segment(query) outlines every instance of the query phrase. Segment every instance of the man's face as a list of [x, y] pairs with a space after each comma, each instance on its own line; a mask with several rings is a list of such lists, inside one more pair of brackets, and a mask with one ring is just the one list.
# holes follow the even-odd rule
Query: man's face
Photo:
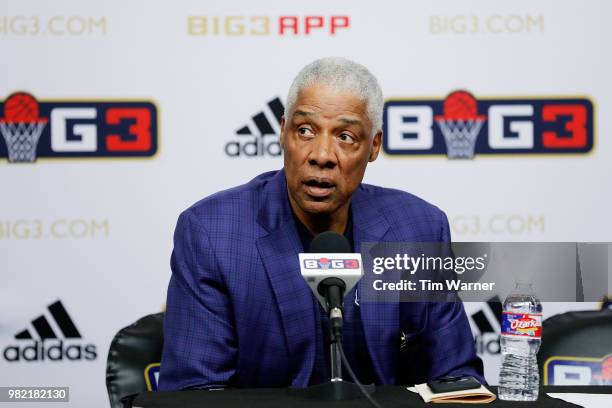
[[350, 202], [350, 198], [361, 182], [368, 162], [376, 159], [380, 148], [381, 132], [372, 137], [372, 126], [367, 114], [367, 104], [350, 91], [341, 91], [321, 85], [314, 85], [301, 90], [292, 111], [282, 120], [280, 140], [284, 150], [284, 165], [290, 198], [302, 211], [312, 214], [332, 214]]

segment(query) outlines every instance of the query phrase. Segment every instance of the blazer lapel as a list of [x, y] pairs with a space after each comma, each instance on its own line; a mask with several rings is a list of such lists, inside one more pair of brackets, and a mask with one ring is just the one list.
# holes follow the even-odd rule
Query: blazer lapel
[[[399, 330], [400, 325], [399, 298], [395, 301], [390, 301], [389, 294], [385, 293], [385, 301], [374, 302], [370, 301], [364, 301], [363, 293], [372, 293], [372, 288], [366, 286], [371, 284], [371, 279], [364, 278], [357, 284], [361, 299], [360, 306], [361, 318], [366, 341], [371, 358], [373, 367], [380, 383], [385, 384], [395, 384], [400, 335]], [[362, 243], [385, 241], [385, 236], [389, 234], [390, 226], [382, 211], [378, 211], [378, 205], [370, 200], [361, 188], [353, 196], [352, 204], [355, 251], [362, 252]]]
[[311, 375], [315, 359], [316, 323], [313, 294], [301, 275], [298, 254], [303, 248], [289, 206], [284, 171], [279, 171], [264, 189], [263, 201], [259, 215], [259, 222], [268, 232], [257, 240], [257, 247], [267, 274], [279, 308], [290, 359], [291, 371], [293, 375], [292, 386], [301, 387], [307, 386]]

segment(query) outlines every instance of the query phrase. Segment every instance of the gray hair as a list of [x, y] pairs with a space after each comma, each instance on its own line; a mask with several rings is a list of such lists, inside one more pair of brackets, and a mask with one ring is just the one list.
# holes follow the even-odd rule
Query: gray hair
[[375, 76], [364, 66], [344, 58], [336, 57], [329, 57], [316, 60], [303, 68], [295, 78], [289, 90], [285, 110], [285, 117], [293, 109], [298, 97], [300, 90], [316, 84], [328, 86], [338, 90], [350, 91], [357, 95], [359, 99], [366, 102], [368, 116], [373, 128], [373, 135], [382, 128], [383, 107], [384, 103], [382, 91]]

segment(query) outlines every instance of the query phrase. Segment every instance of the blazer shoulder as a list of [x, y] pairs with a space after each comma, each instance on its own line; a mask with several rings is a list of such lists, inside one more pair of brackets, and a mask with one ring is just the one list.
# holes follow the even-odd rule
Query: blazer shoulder
[[378, 207], [379, 211], [385, 214], [391, 225], [399, 226], [414, 225], [428, 225], [437, 231], [441, 229], [448, 228], [448, 220], [445, 212], [435, 205], [413, 194], [401, 190], [366, 184], [362, 184], [362, 190], [364, 195], [368, 197], [368, 202]]
[[220, 191], [203, 198], [192, 205], [182, 212], [180, 217], [187, 217], [201, 225], [221, 220], [238, 222], [237, 218], [243, 217], [258, 206], [262, 191], [265, 186], [277, 172], [274, 171], [261, 174], [244, 184]]
[[437, 206], [411, 193], [397, 189], [389, 188], [367, 184], [362, 184], [362, 190], [370, 198], [379, 202], [379, 205], [385, 209], [392, 210], [403, 210], [410, 209], [410, 211], [416, 214], [427, 213], [433, 215], [444, 215], [444, 212]]

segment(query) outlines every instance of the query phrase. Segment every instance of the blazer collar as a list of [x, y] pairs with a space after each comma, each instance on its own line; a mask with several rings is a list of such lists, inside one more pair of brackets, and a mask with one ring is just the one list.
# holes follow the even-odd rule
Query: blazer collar
[[362, 184], [353, 195], [352, 199], [353, 223], [355, 247], [355, 252], [360, 252], [362, 243], [369, 242], [375, 242], [382, 241], [390, 228], [390, 224], [387, 218], [384, 210], [377, 201], [377, 197], [372, 197], [367, 194]]
[[[359, 306], [366, 342], [371, 358], [372, 365], [379, 383], [384, 384], [394, 384], [399, 347], [400, 331], [399, 297], [396, 301], [390, 301], [387, 293], [383, 302], [361, 301]], [[353, 220], [355, 251], [364, 252], [363, 243], [373, 243], [392, 240], [391, 233], [391, 224], [386, 214], [385, 208], [381, 208], [379, 198], [366, 192], [367, 186], [362, 185], [355, 193], [353, 197]], [[359, 294], [372, 293], [372, 288], [366, 286], [372, 284], [371, 276], [360, 279], [357, 289]]]
[[293, 387], [307, 387], [313, 369], [315, 358], [315, 340], [316, 330], [315, 299], [309, 287], [301, 276], [298, 255], [302, 250], [302, 246], [289, 205], [284, 171], [280, 170], [269, 179], [262, 192], [258, 221], [265, 231], [256, 244], [279, 308], [289, 355]]
[[287, 186], [284, 169], [281, 169], [270, 177], [263, 188], [260, 201], [257, 221], [268, 233], [272, 233], [281, 229], [289, 222], [293, 223], [293, 218], [288, 198]]

